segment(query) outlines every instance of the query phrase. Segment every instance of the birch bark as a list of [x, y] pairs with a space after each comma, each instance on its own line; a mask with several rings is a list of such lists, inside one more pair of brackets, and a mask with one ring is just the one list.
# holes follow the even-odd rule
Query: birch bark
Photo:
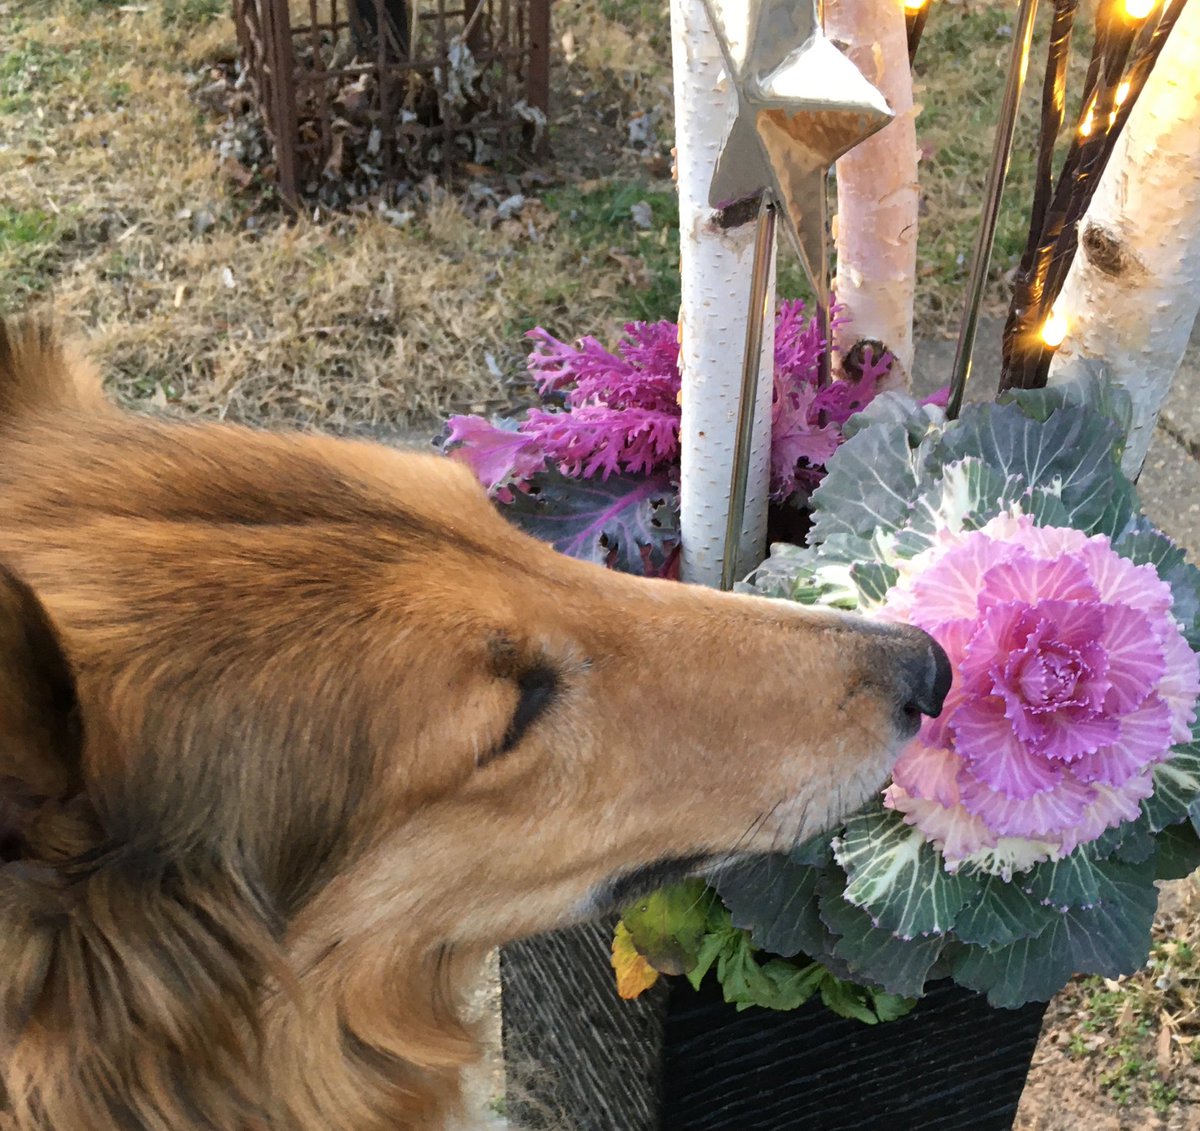
[[[741, 367], [747, 322], [754, 230], [753, 223], [726, 232], [717, 228], [708, 200], [709, 185], [736, 99], [702, 0], [671, 0], [676, 136], [676, 174], [679, 197], [682, 290], [680, 316], [682, 388], [681, 455], [681, 577], [686, 581], [718, 586], [727, 517]], [[766, 317], [745, 516], [739, 547], [739, 575], [750, 571], [765, 555], [772, 391], [773, 317]], [[775, 311], [773, 278], [765, 303], [769, 316]]]
[[835, 340], [836, 353], [843, 354], [862, 338], [878, 339], [891, 351], [896, 360], [889, 383], [893, 387], [906, 387], [913, 362], [913, 303], [916, 262], [918, 211], [917, 147], [911, 70], [909, 65], [904, 10], [899, 0], [829, 0], [826, 10], [826, 34], [841, 45], [870, 82], [880, 90], [894, 112], [895, 120], [837, 161], [836, 294], [852, 318]]
[[1181, 360], [1200, 306], [1200, 78], [1195, 62], [1200, 55], [1200, 0], [1191, 0], [1180, 15], [1114, 149], [1091, 204], [1080, 225], [1079, 248], [1054, 309], [1065, 320], [1068, 334], [1050, 366], [1049, 383], [1070, 382], [1096, 361], [1104, 362], [1112, 376], [1130, 391], [1134, 408], [1133, 430], [1122, 462], [1126, 473], [1136, 477], [1144, 461], [1160, 408]]

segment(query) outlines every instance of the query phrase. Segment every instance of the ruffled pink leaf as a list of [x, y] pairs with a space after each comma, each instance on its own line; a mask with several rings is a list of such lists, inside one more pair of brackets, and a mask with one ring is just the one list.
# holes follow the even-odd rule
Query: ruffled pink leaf
[[598, 405], [581, 407], [570, 413], [531, 409], [521, 427], [521, 432], [534, 438], [539, 448], [569, 477], [606, 477], [623, 471], [647, 474], [678, 459], [679, 417], [649, 409], [629, 408], [620, 411]]
[[1107, 830], [1123, 822], [1137, 820], [1140, 814], [1139, 802], [1153, 794], [1153, 784], [1149, 771], [1128, 779], [1119, 787], [1112, 787], [1099, 782], [1091, 784], [1093, 799], [1075, 825], [1065, 828], [1062, 833], [1060, 850], [1063, 855], [1068, 854], [1080, 845], [1096, 839]]
[[1019, 547], [986, 538], [968, 540], [955, 552], [942, 554], [931, 567], [911, 581], [914, 615], [920, 619], [913, 621], [928, 631], [945, 622], [975, 618], [978, 611], [978, 598], [988, 571], [996, 565], [1009, 560], [1020, 551]]
[[1171, 588], [1160, 579], [1153, 565], [1148, 564], [1138, 565], [1114, 553], [1105, 538], [1095, 538], [1087, 542], [1079, 552], [1080, 558], [1087, 566], [1096, 585], [1101, 601], [1123, 605], [1155, 615], [1166, 615], [1172, 606]]
[[1091, 715], [1075, 710], [1067, 710], [1048, 715], [1044, 721], [1044, 730], [1038, 741], [1039, 752], [1045, 757], [1066, 763], [1073, 763], [1078, 759], [1118, 740], [1121, 733], [1121, 719]]
[[989, 787], [985, 782], [973, 781], [962, 787], [964, 807], [981, 819], [996, 836], [1019, 837], [1039, 840], [1058, 841], [1063, 829], [1072, 827], [1080, 821], [1094, 797], [1090, 788], [1068, 774], [1064, 774], [1054, 788], [1026, 797], [1015, 797]]
[[1002, 700], [994, 697], [965, 703], [955, 713], [949, 725], [955, 736], [956, 750], [970, 776], [960, 779], [960, 783], [973, 779], [1014, 798], [1028, 798], [1037, 793], [1055, 788], [1062, 780], [1064, 768], [1050, 760], [1037, 757], [1007, 724]]
[[1071, 557], [1059, 557], [1047, 560], [1033, 557], [1025, 552], [989, 569], [985, 577], [979, 603], [982, 608], [997, 602], [1023, 602], [1028, 605], [1034, 605], [1041, 599], [1050, 595], [1059, 602], [1098, 602], [1099, 594], [1084, 564]]
[[1121, 786], [1130, 778], [1144, 771], [1148, 765], [1158, 761], [1170, 750], [1170, 709], [1164, 701], [1156, 695], [1141, 704], [1137, 709], [1119, 720], [1117, 740], [1081, 757], [1072, 766], [1072, 773], [1084, 783], [1100, 782], [1112, 786]]
[[1105, 608], [1105, 626], [1101, 641], [1109, 662], [1108, 676], [1109, 684], [1106, 709], [1115, 714], [1124, 714], [1136, 708], [1160, 682], [1166, 671], [1164, 651], [1154, 631], [1153, 623], [1146, 613], [1125, 604], [1111, 604]]
[[957, 779], [960, 768], [959, 760], [947, 749], [934, 745], [926, 745], [921, 737], [909, 744], [894, 766], [893, 782], [912, 796], [934, 801], [946, 807], [959, 803]]
[[466, 463], [483, 486], [490, 491], [501, 489], [510, 482], [526, 480], [545, 466], [547, 454], [539, 445], [536, 438], [516, 431], [499, 427], [479, 416], [457, 415], [448, 420], [449, 432], [445, 447], [453, 457]]
[[1195, 655], [1180, 632], [1166, 633], [1163, 643], [1165, 672], [1157, 688], [1158, 694], [1168, 703], [1171, 713], [1171, 744], [1187, 743], [1191, 738], [1191, 727], [1197, 716], [1196, 705], [1200, 690], [1200, 666]]

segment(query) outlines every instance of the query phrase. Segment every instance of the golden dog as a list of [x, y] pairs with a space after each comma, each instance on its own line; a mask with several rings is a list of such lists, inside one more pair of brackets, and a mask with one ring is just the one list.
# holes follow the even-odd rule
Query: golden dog
[[508, 526], [458, 463], [360, 442], [137, 418], [106, 405], [91, 367], [64, 350], [46, 326], [25, 321], [0, 332], [0, 1125], [5, 1131], [387, 1131], [445, 1126], [473, 1043], [456, 1013], [459, 985], [494, 945], [591, 914], [644, 880], [737, 852], [771, 850], [823, 829], [879, 788], [922, 712], [937, 713], [949, 680], [945, 657], [923, 633], [680, 584], [625, 577], [568, 559]]

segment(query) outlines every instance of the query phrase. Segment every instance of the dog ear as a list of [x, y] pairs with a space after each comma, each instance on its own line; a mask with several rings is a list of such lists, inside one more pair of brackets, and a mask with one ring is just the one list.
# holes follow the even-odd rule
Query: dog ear
[[114, 840], [89, 796], [86, 767], [90, 725], [87, 703], [80, 700], [67, 652], [43, 606], [28, 586], [0, 567], [0, 1126], [45, 1129], [273, 1126], [257, 1071], [259, 1003], [264, 987], [287, 979], [272, 911], [245, 873], [226, 860], [173, 858], [149, 829], [146, 844]]
[[0, 565], [0, 863], [20, 855], [19, 839], [25, 834], [41, 800], [68, 796], [78, 781], [81, 733], [74, 678], [60, 641], [42, 605], [24, 582]]
[[102, 392], [102, 382], [94, 366], [78, 353], [64, 346], [58, 326], [48, 315], [0, 320], [0, 428], [11, 419], [46, 411], [86, 411], [90, 413], [113, 411]]

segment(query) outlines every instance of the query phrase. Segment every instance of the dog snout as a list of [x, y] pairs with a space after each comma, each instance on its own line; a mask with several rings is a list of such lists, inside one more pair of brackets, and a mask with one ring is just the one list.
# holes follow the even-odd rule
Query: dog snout
[[921, 630], [914, 630], [915, 638], [898, 667], [899, 703], [902, 729], [914, 734], [919, 728], [922, 716], [937, 717], [941, 711], [952, 682], [952, 670], [948, 656], [935, 639]]

